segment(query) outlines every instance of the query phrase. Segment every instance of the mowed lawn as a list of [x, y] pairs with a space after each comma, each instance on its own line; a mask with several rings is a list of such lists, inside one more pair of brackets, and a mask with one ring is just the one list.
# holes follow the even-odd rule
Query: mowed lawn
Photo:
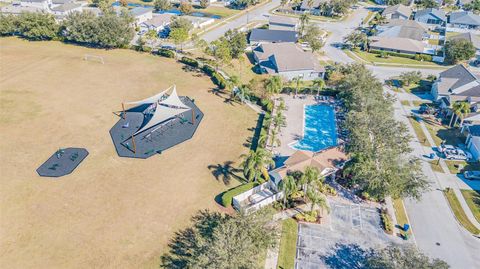
[[[210, 93], [213, 85], [208, 78], [200, 74], [183, 71], [182, 66], [173, 60], [127, 50], [97, 50], [54, 42], [30, 42], [14, 38], [0, 38], [0, 168], [1, 174], [0, 201], [0, 268], [159, 268], [159, 259], [175, 231], [186, 226], [192, 214], [201, 209], [219, 210], [214, 197], [229, 187], [216, 180], [207, 167], [229, 161], [240, 163], [239, 156], [248, 150], [244, 145], [256, 123], [257, 115], [249, 107], [226, 103], [222, 97]], [[112, 113], [121, 109], [121, 102], [139, 100], [159, 92], [175, 83], [179, 94], [192, 97], [205, 116], [193, 139], [145, 160], [118, 157], [108, 131], [119, 119]], [[38, 177], [35, 170], [57, 149], [69, 146], [86, 148], [90, 154], [71, 175], [55, 179]], [[87, 54], [104, 56], [105, 65], [81, 59]]]

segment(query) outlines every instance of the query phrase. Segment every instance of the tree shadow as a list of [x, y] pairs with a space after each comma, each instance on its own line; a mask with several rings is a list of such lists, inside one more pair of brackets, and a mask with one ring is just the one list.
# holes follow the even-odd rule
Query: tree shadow
[[253, 137], [250, 138], [251, 140], [249, 145], [250, 149], [256, 151], [257, 148], [259, 144], [260, 135], [261, 133], [265, 117], [265, 114], [261, 113], [260, 113], [257, 121], [256, 128], [255, 126]]
[[160, 257], [161, 263], [159, 267], [171, 269], [176, 269], [187, 268], [188, 263], [192, 257], [196, 257], [202, 250], [202, 245], [205, 244], [205, 241], [212, 237], [212, 233], [217, 226], [228, 217], [216, 212], [211, 212], [208, 210], [201, 210], [191, 218], [194, 225], [181, 231], [175, 232], [173, 239], [168, 244], [170, 251]]
[[366, 261], [374, 252], [370, 249], [362, 249], [359, 245], [355, 244], [341, 244], [337, 243], [329, 255], [322, 257], [326, 265], [328, 265], [328, 268], [337, 269], [359, 269], [366, 268]]
[[213, 164], [208, 166], [208, 168], [216, 179], [218, 181], [222, 181], [225, 185], [229, 185], [233, 178], [237, 180], [242, 181], [241, 177], [235, 174], [236, 173], [241, 172], [241, 169], [233, 167], [234, 162], [232, 161], [226, 161], [222, 164], [218, 163], [219, 164]]

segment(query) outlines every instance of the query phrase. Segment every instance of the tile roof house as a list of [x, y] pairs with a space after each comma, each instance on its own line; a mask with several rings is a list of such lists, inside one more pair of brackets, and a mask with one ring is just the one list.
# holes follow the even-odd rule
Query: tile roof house
[[399, 5], [389, 6], [383, 10], [382, 15], [383, 16], [388, 19], [401, 19], [408, 20], [412, 14], [413, 13], [410, 7], [408, 7], [402, 4], [397, 4]]
[[297, 34], [295, 31], [283, 30], [256, 29], [253, 29], [250, 35], [249, 40], [250, 44], [274, 43], [285, 42], [296, 42], [297, 40]]
[[459, 64], [440, 73], [437, 79], [432, 86], [431, 93], [436, 101], [440, 102], [442, 108], [447, 108], [457, 101], [467, 101], [473, 105], [475, 105], [480, 102], [480, 78], [479, 74], [476, 74], [463, 65]]
[[474, 125], [467, 125], [463, 127], [462, 128], [462, 133], [466, 133], [467, 137], [465, 143], [466, 147], [472, 155], [474, 160], [480, 160], [480, 125], [476, 124]]
[[444, 11], [441, 9], [432, 8], [428, 8], [426, 9], [420, 10], [415, 13], [415, 21], [422, 22], [422, 23], [438, 25], [442, 25], [447, 22], [447, 18]]
[[425, 24], [415, 21], [411, 20], [393, 19], [388, 22], [387, 24], [378, 26], [377, 28], [377, 35], [375, 36], [385, 37], [407, 38], [420, 41], [424, 40], [428, 36], [427, 33], [428, 28]]
[[295, 31], [297, 26], [297, 23], [293, 18], [281, 16], [270, 16], [269, 21], [269, 29], [272, 30], [282, 30]]
[[44, 9], [39, 7], [29, 6], [24, 6], [16, 4], [10, 4], [12, 5], [7, 5], [0, 8], [0, 12], [4, 14], [8, 14], [17, 15], [21, 14], [23, 12], [40, 13], [44, 11]]
[[319, 64], [318, 60], [313, 53], [304, 51], [294, 43], [266, 43], [260, 45], [253, 50], [254, 58], [256, 62], [262, 71], [262, 72], [270, 74], [277, 74], [288, 80], [298, 77], [300, 77], [306, 80], [313, 80], [317, 78], [323, 78], [325, 72], [325, 68]]
[[309, 4], [310, 4], [308, 0], [303, 0], [300, 6], [300, 10], [309, 10], [318, 9], [320, 5], [320, 4], [324, 3], [328, 3], [330, 1], [328, 0], [313, 0], [312, 4], [310, 7]]
[[136, 7], [128, 11], [130, 12], [130, 13], [134, 18], [137, 24], [140, 24], [144, 22], [153, 18], [153, 10], [152, 8], [140, 7]]
[[74, 12], [82, 12], [82, 4], [73, 2], [67, 2], [67, 3], [59, 5], [55, 7], [51, 8], [51, 12], [55, 15], [57, 16], [64, 17]]
[[450, 27], [464, 29], [480, 29], [480, 16], [473, 13], [474, 12], [468, 11], [460, 11], [458, 12], [454, 12], [450, 14], [449, 21]]

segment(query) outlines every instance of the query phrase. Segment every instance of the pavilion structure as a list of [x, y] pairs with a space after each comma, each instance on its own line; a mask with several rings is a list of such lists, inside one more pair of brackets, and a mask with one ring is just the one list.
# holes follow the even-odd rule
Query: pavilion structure
[[[123, 157], [143, 158], [147, 158], [185, 141], [189, 139], [193, 136], [203, 117], [203, 114], [190, 98], [183, 96], [178, 96], [175, 84], [169, 88], [155, 95], [139, 101], [128, 102], [122, 103], [122, 111], [120, 114], [120, 119], [117, 123], [110, 131], [111, 136], [118, 154]], [[125, 109], [128, 105], [129, 109]]]

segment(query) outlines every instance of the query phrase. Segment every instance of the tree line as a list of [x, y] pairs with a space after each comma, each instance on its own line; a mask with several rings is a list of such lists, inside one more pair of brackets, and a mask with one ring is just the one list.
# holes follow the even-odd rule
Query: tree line
[[17, 16], [11, 15], [0, 15], [0, 35], [4, 36], [11, 35], [16, 35], [31, 40], [59, 40], [77, 43], [88, 46], [106, 48], [118, 48], [127, 47], [134, 36], [133, 24], [134, 20], [132, 16], [125, 11], [118, 15], [111, 9], [105, 9], [103, 16], [98, 16], [88, 11], [79, 13], [75, 12], [70, 14], [58, 24], [52, 14], [24, 12]]
[[348, 112], [346, 118], [345, 127], [349, 132], [346, 148], [351, 157], [344, 170], [344, 175], [349, 181], [351, 185], [356, 185], [370, 197], [381, 200], [388, 196], [397, 197], [408, 197], [419, 198], [421, 194], [429, 185], [421, 171], [419, 160], [409, 155], [412, 151], [408, 144], [411, 138], [405, 125], [395, 120], [392, 106], [394, 99], [390, 96], [384, 94], [382, 83], [364, 66], [356, 63], [352, 65], [338, 66], [329, 75], [331, 83], [335, 83], [339, 92], [339, 96], [344, 102]]

